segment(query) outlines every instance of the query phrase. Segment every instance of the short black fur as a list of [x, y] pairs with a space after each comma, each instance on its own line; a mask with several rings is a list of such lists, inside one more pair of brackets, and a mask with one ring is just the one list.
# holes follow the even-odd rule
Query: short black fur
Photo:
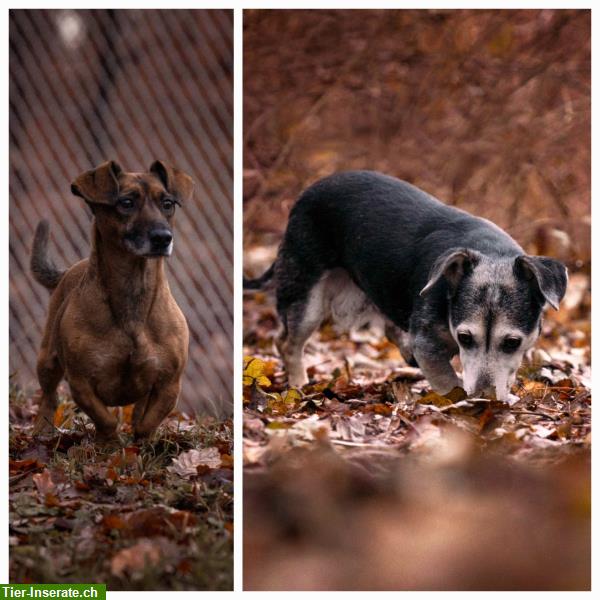
[[[372, 171], [351, 171], [333, 175], [317, 182], [302, 194], [290, 212], [288, 225], [275, 262], [261, 278], [243, 281], [246, 289], [258, 289], [272, 280], [276, 290], [278, 311], [284, 327], [284, 341], [290, 327], [302, 346], [314, 323], [297, 324], [317, 317], [306, 314], [312, 291], [328, 272], [341, 268], [389, 322], [412, 336], [419, 353], [402, 355], [411, 363], [416, 359], [424, 370], [443, 372], [440, 382], [453, 380], [448, 361], [459, 349], [450, 332], [450, 322], [457, 324], [467, 312], [486, 304], [492, 319], [499, 309], [512, 322], [526, 333], [539, 326], [540, 315], [546, 301], [553, 305], [563, 297], [566, 286], [566, 269], [557, 261], [543, 257], [529, 257], [509, 235], [491, 222], [442, 203], [425, 192], [401, 180]], [[488, 303], [486, 290], [479, 290], [482, 295], [478, 300], [474, 272], [489, 273], [488, 279], [493, 282], [493, 270], [498, 264], [511, 275], [507, 286], [497, 288]], [[283, 352], [297, 357], [296, 349]]]

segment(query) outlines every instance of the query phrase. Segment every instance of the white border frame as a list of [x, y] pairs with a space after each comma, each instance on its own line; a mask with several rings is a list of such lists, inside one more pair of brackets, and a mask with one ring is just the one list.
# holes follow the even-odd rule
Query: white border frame
[[[242, 387], [241, 383], [242, 363], [242, 235], [243, 229], [242, 178], [243, 50], [242, 9], [419, 9], [432, 8], [455, 9], [538, 9], [543, 8], [566, 9], [593, 9], [592, 2], [575, 2], [571, 4], [554, 0], [521, 2], [510, 0], [504, 2], [448, 1], [427, 2], [376, 0], [371, 3], [354, 0], [321, 1], [241, 0], [217, 2], [178, 0], [167, 6], [164, 0], [122, 0], [117, 8], [172, 9], [178, 8], [197, 9], [234, 9], [234, 379], [234, 592], [201, 592], [204, 598], [238, 595], [242, 594], [242, 545], [243, 541], [242, 480]], [[106, 8], [88, 0], [77, 2], [9, 2], [2, 15], [0, 29], [3, 41], [2, 80], [4, 120], [2, 120], [4, 173], [9, 173], [8, 86], [8, 9]], [[1, 362], [0, 379], [8, 383], [8, 330], [9, 322], [8, 249], [9, 229], [7, 180], [0, 222], [0, 285], [3, 311], [0, 319], [0, 328], [4, 333], [5, 344], [0, 348]], [[6, 403], [0, 417], [0, 426], [4, 434], [2, 442], [3, 453], [0, 459], [0, 521], [0, 582], [8, 581], [8, 410]], [[598, 73], [596, 65], [593, 39], [599, 34], [598, 19], [592, 10], [592, 81], [596, 81]], [[108, 597], [128, 599], [159, 595], [165, 592], [110, 592]], [[592, 498], [598, 497], [598, 452], [593, 447], [593, 475]], [[596, 120], [592, 117], [592, 173], [597, 172], [598, 162], [593, 151], [598, 134]], [[592, 553], [592, 589], [598, 579], [596, 553]], [[315, 598], [326, 592], [293, 592], [294, 596]], [[598, 245], [592, 237], [592, 265], [598, 260]], [[422, 597], [437, 592], [403, 592], [403, 595]], [[597, 336], [593, 327], [592, 334], [592, 348], [594, 354], [598, 348]], [[596, 96], [592, 94], [592, 116], [599, 107]], [[598, 519], [593, 519], [592, 535], [596, 538]], [[329, 592], [329, 594], [365, 594], [369, 592]], [[252, 597], [267, 592], [244, 592], [244, 596]], [[592, 323], [596, 322], [597, 308], [593, 302]], [[592, 288], [595, 293], [596, 271], [593, 267]], [[505, 592], [487, 592], [480, 594], [497, 596]], [[179, 592], [180, 596], [197, 594], [199, 592]], [[595, 190], [595, 178], [592, 176], [592, 198]], [[597, 378], [593, 373], [592, 382], [596, 386]], [[463, 592], [445, 592], [455, 596]], [[379, 592], [386, 595], [398, 592]], [[522, 592], [511, 592], [511, 597]], [[595, 219], [592, 208], [592, 224]], [[561, 596], [567, 593], [555, 592]]]

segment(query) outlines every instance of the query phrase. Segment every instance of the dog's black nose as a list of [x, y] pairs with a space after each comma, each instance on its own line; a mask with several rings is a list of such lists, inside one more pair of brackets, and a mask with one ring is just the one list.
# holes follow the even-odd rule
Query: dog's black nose
[[172, 233], [166, 229], [154, 230], [150, 235], [150, 240], [153, 250], [163, 250], [167, 248], [171, 243], [173, 239]]

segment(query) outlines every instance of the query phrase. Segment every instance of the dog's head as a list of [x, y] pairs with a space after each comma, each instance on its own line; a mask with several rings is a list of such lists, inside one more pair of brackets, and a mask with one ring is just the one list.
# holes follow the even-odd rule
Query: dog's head
[[567, 268], [558, 261], [547, 257], [523, 255], [511, 258], [485, 255], [469, 249], [455, 249], [440, 257], [432, 269], [429, 280], [421, 293], [425, 293], [442, 278], [447, 281], [450, 331], [458, 346], [462, 365], [465, 390], [473, 397], [495, 393], [497, 400], [505, 400], [513, 383], [525, 352], [533, 346], [539, 335], [543, 310], [546, 304], [557, 308], [566, 291], [567, 279]]
[[72, 192], [86, 201], [93, 211], [100, 234], [105, 242], [116, 244], [127, 251], [137, 256], [150, 257], [170, 256], [173, 248], [172, 221], [176, 208], [191, 198], [193, 190], [193, 181], [190, 176], [160, 161], [155, 161], [145, 173], [126, 173], [115, 161], [108, 161], [94, 169], [86, 172], [77, 177], [71, 186]]

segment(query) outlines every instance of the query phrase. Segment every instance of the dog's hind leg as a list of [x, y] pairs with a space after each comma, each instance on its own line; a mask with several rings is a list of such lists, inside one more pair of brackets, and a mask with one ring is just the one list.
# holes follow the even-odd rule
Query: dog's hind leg
[[292, 209], [284, 240], [280, 248], [274, 268], [274, 277], [277, 301], [277, 310], [283, 327], [277, 345], [287, 373], [289, 386], [301, 387], [308, 382], [302, 359], [304, 346], [311, 334], [320, 326], [330, 307], [325, 301], [326, 291], [326, 274], [335, 262], [330, 241], [323, 237], [313, 221], [313, 215]]
[[37, 374], [42, 393], [38, 411], [33, 430], [34, 434], [48, 433], [53, 430], [53, 421], [58, 402], [57, 397], [57, 388], [64, 374], [64, 370], [55, 352], [49, 352], [43, 347], [38, 358], [37, 369]]
[[308, 378], [303, 363], [303, 352], [305, 344], [311, 335], [321, 324], [328, 313], [328, 309], [323, 282], [319, 281], [309, 292], [284, 308], [278, 306], [280, 317], [283, 324], [283, 330], [277, 341], [277, 346], [287, 373], [289, 386], [299, 388], [308, 383]]

